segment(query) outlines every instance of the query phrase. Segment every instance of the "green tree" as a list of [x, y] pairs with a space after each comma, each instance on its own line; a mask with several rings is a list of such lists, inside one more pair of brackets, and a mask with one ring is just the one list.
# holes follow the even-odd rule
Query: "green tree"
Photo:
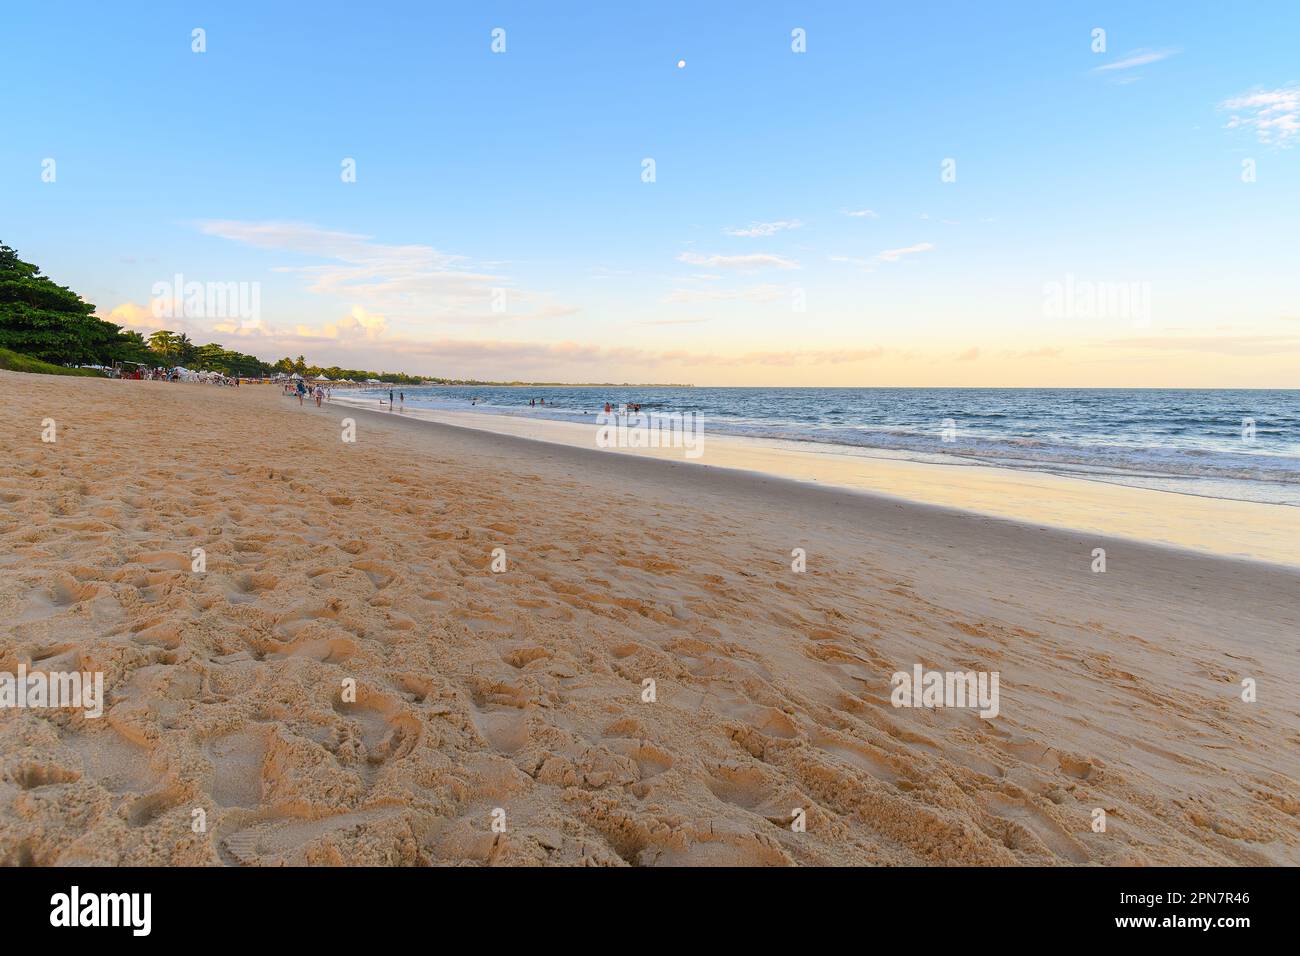
[[232, 354], [216, 343], [209, 343], [194, 349], [191, 359], [192, 367], [199, 370], [228, 372]]
[[196, 359], [198, 349], [185, 333], [181, 333], [176, 336], [175, 341], [177, 363], [183, 366], [188, 366]]
[[119, 333], [117, 342], [112, 350], [112, 360], [140, 364], [149, 364], [155, 359], [142, 333], [132, 330], [124, 330]]
[[75, 293], [40, 274], [39, 267], [20, 259], [16, 251], [0, 243], [0, 346], [48, 362], [60, 364], [109, 364], [119, 343], [120, 327], [93, 316], [95, 306], [83, 300]]
[[175, 365], [179, 352], [176, 334], [168, 330], [157, 330], [148, 337], [148, 343], [150, 348], [155, 354], [157, 360], [163, 365]]

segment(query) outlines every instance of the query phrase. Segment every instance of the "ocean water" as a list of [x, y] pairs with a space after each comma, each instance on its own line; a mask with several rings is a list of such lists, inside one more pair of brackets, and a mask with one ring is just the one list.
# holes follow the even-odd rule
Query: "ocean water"
[[[615, 405], [639, 403], [643, 412], [695, 412], [703, 417], [706, 443], [708, 434], [731, 434], [776, 441], [815, 442], [836, 453], [913, 459], [957, 466], [975, 464], [1039, 471], [1181, 493], [1300, 506], [1300, 390], [797, 388], [706, 388], [448, 386], [404, 389], [407, 406], [591, 422], [607, 401]], [[1254, 421], [1253, 442], [1242, 438], [1246, 420]], [[366, 390], [375, 397], [387, 395], [387, 388]], [[545, 398], [546, 406], [529, 407], [529, 400]]]

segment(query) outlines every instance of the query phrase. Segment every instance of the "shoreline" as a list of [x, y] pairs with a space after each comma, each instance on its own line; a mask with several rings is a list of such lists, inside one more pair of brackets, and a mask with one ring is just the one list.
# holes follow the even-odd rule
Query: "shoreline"
[[1167, 545], [1220, 556], [1300, 566], [1300, 509], [1290, 506], [1135, 487], [1106, 481], [965, 462], [946, 464], [870, 455], [811, 443], [710, 434], [704, 439], [702, 457], [689, 461], [680, 449], [596, 448], [596, 425], [507, 414], [407, 408], [393, 412], [375, 407], [376, 401], [335, 395], [331, 405], [567, 446], [737, 470], [844, 488], [1062, 529]]

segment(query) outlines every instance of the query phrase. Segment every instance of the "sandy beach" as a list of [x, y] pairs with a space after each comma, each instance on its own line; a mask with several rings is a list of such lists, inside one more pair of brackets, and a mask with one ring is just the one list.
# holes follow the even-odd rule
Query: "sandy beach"
[[[301, 406], [272, 386], [227, 388], [0, 373], [0, 672], [102, 671], [107, 699], [99, 719], [74, 708], [0, 710], [0, 859], [9, 864], [172, 864], [1005, 865], [1300, 864], [1300, 659], [1300, 566], [1295, 508], [1190, 498], [1064, 479], [897, 463], [843, 477], [744, 445], [711, 444], [702, 464], [608, 453], [573, 441], [547, 441], [340, 405]], [[1000, 713], [891, 705], [891, 674], [915, 668], [998, 672]], [[341, 441], [343, 417], [355, 418], [355, 443]], [[1092, 573], [1094, 549], [1106, 550], [1106, 573]], [[806, 573], [792, 570], [792, 550], [806, 552]], [[1258, 699], [1242, 701], [1242, 680], [1254, 680]]]

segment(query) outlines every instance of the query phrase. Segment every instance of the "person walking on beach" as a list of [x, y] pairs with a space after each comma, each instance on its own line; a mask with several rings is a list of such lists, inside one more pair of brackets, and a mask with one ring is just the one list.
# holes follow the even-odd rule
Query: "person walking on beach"
[[399, 400], [402, 407], [404, 408], [404, 392], [399, 392]]
[[391, 388], [389, 391], [389, 407], [391, 412], [393, 406], [394, 392]]

